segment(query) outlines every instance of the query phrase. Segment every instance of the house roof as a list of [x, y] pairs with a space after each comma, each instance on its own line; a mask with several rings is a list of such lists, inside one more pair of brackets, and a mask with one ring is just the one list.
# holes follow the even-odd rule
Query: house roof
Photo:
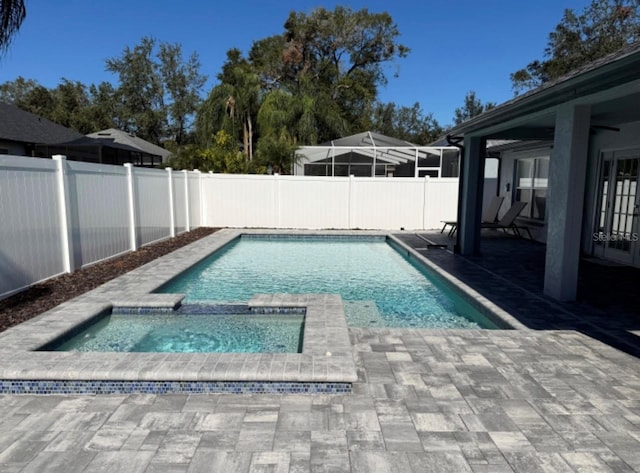
[[[126, 132], [113, 128], [112, 128], [85, 135], [90, 139], [95, 143], [96, 142], [105, 146], [136, 151], [155, 156], [161, 156], [163, 160], [171, 155], [171, 152], [161, 147]], [[76, 144], [91, 144], [86, 140], [77, 140], [84, 142]], [[67, 143], [71, 145], [76, 143]]]
[[83, 136], [82, 134], [73, 130], [57, 124], [47, 119], [21, 109], [15, 106], [6, 103], [0, 102], [0, 139], [24, 143], [45, 144], [57, 143], [76, 139]]
[[477, 131], [534, 113], [545, 110], [557, 105], [604, 91], [639, 79], [640, 61], [640, 42], [635, 42], [626, 46], [615, 52], [598, 59], [575, 70], [498, 106], [458, 125], [448, 132], [452, 135], [460, 135]]

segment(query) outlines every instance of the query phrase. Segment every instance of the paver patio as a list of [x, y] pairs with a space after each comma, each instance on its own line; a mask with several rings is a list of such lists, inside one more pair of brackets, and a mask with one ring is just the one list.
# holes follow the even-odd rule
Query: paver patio
[[[135, 395], [61, 396], [0, 395], [0, 472], [91, 472], [96, 471], [157, 472], [521, 472], [640, 472], [640, 365], [637, 358], [606, 343], [589, 333], [589, 326], [604, 328], [617, 317], [600, 308], [581, 304], [557, 305], [540, 297], [533, 286], [522, 285], [520, 293], [504, 292], [504, 304], [510, 307], [520, 298], [520, 306], [511, 310], [522, 322], [537, 323], [536, 330], [432, 330], [351, 328], [349, 332], [359, 378], [350, 395]], [[430, 255], [441, 264], [469, 274], [481, 270], [474, 287], [487, 295], [498, 290], [482, 261], [468, 261], [437, 249]], [[613, 339], [630, 344], [635, 322], [632, 309], [619, 322], [610, 324]], [[584, 310], [586, 321], [582, 325], [579, 311]]]

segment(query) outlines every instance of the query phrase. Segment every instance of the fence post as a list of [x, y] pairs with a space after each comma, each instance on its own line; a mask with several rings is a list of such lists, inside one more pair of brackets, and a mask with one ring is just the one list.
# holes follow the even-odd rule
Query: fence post
[[132, 163], [124, 163], [127, 173], [129, 222], [129, 227], [130, 247], [131, 251], [136, 251], [138, 248], [138, 238], [137, 234], [138, 216], [136, 210], [136, 201], [137, 197], [135, 187], [134, 167]]
[[194, 169], [194, 173], [196, 173], [197, 179], [198, 192], [199, 212], [199, 226], [201, 227], [205, 226], [204, 223], [204, 213], [203, 192], [202, 177], [202, 173], [198, 169]]
[[182, 171], [184, 177], [185, 199], [185, 232], [190, 232], [190, 213], [189, 190], [189, 178], [187, 169]]
[[61, 249], [64, 271], [70, 274], [75, 268], [73, 241], [70, 210], [71, 205], [68, 187], [68, 179], [66, 169], [66, 156], [62, 155], [55, 155], [51, 158], [56, 161], [56, 174], [58, 205], [58, 219], [61, 232]]
[[172, 167], [166, 167], [165, 169], [167, 173], [168, 179], [169, 208], [170, 224], [170, 230], [169, 237], [175, 237], [175, 220], [174, 199], [173, 184]]
[[354, 175], [349, 175], [348, 205], [348, 228], [353, 230], [354, 226], [354, 218], [355, 196]]
[[430, 187], [431, 183], [429, 175], [425, 175], [424, 178], [423, 201], [422, 204], [422, 230], [426, 230], [427, 222], [427, 216], [428, 208], [427, 208], [430, 203], [427, 195], [430, 191]]
[[280, 192], [279, 173], [274, 173], [273, 176], [274, 184], [273, 182], [274, 192], [274, 203], [273, 201], [274, 209], [274, 228], [278, 229], [280, 226], [281, 217], [280, 216]]

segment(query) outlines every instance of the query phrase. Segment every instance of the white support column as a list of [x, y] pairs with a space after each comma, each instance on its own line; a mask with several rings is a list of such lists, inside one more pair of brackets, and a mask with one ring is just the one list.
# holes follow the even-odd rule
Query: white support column
[[190, 213], [189, 190], [189, 177], [187, 169], [182, 171], [184, 177], [185, 199], [185, 232], [190, 232]]
[[169, 233], [170, 237], [175, 237], [175, 216], [174, 199], [174, 195], [172, 170], [171, 166], [164, 169], [167, 171], [168, 181], [169, 206], [170, 224], [170, 231]]
[[461, 255], [471, 255], [478, 254], [480, 250], [480, 235], [484, 169], [485, 140], [480, 137], [470, 137], [464, 136], [464, 149], [462, 193], [459, 197], [459, 205], [461, 209], [459, 213], [460, 219], [458, 226], [459, 250]]
[[135, 184], [134, 168], [132, 163], [124, 163], [127, 173], [128, 204], [129, 216], [129, 229], [130, 247], [131, 251], [136, 251], [138, 248], [137, 227], [138, 223], [138, 216], [136, 210], [136, 202], [137, 198]]
[[550, 160], [548, 194], [546, 209], [547, 213], [547, 231], [544, 293], [552, 298], [563, 301], [575, 300], [577, 293], [578, 271], [580, 251], [582, 223], [591, 115], [590, 106], [561, 105], [557, 110], [553, 153]]
[[56, 161], [58, 209], [58, 219], [61, 232], [61, 250], [63, 263], [65, 272], [70, 273], [75, 270], [74, 248], [71, 219], [71, 204], [69, 196], [68, 181], [66, 169], [66, 156], [60, 155], [55, 155], [51, 158]]
[[419, 152], [418, 148], [415, 148], [415, 160], [414, 173], [414, 177], [417, 178], [419, 177], [418, 168]]

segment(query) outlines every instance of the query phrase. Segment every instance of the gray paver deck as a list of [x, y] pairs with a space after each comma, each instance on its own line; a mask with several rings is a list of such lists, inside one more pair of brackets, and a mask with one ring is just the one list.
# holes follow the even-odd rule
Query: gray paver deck
[[[557, 328], [556, 311], [546, 315], [548, 330], [476, 330], [348, 329], [358, 378], [350, 395], [146, 395], [58, 396], [0, 395], [0, 472], [91, 472], [104, 471], [177, 472], [428, 472], [640, 472], [640, 364], [636, 358], [580, 330]], [[488, 297], [494, 288], [486, 275], [474, 287]], [[445, 261], [442, 253], [440, 263], [465, 267], [464, 259]], [[574, 307], [563, 305], [561, 312], [569, 321]], [[597, 324], [598, 310], [589, 310], [589, 322]], [[540, 309], [535, 318], [544, 328], [545, 313]]]
[[352, 395], [184, 395], [22, 396], [0, 395], [0, 471], [113, 471], [119, 464], [123, 471], [158, 471], [407, 472], [600, 472], [640, 471], [640, 372], [637, 359], [574, 331], [431, 331], [402, 329], [349, 329], [359, 377]]

